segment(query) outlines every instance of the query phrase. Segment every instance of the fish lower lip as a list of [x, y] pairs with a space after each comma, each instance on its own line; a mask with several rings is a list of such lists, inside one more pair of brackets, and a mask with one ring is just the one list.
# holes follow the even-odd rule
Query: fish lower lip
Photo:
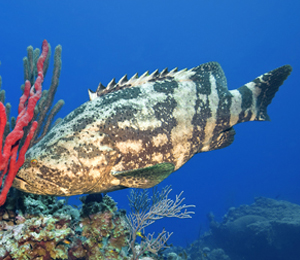
[[22, 178], [18, 176], [16, 176], [15, 179], [16, 179], [21, 183], [22, 181], [23, 185], [27, 185], [31, 187], [32, 191], [31, 189], [30, 191], [26, 189], [26, 191], [22, 189], [20, 190], [27, 192], [35, 194], [39, 194], [39, 195], [43, 194], [43, 192], [37, 188], [35, 187], [27, 181]]
[[31, 185], [29, 183], [22, 178], [18, 176], [15, 177], [15, 178], [20, 180], [24, 182], [29, 185]]

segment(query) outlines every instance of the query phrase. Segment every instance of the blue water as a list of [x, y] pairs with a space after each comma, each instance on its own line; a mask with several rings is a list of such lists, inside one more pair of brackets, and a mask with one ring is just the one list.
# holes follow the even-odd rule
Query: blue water
[[[237, 0], [223, 1], [219, 0], [203, 1], [198, 0], [180, 1], [176, 0], [128, 1], [38, 1], [16, 1], [0, 1], [0, 73], [3, 81], [2, 88], [6, 90], [7, 101], [12, 103], [12, 115], [17, 115], [17, 105], [20, 94], [20, 86], [23, 82], [23, 68], [22, 59], [26, 54], [26, 46], [40, 47], [43, 39], [47, 39], [53, 48], [60, 43], [63, 48], [62, 57], [63, 65], [56, 99], [65, 99], [65, 105], [58, 115], [63, 117], [80, 105], [88, 100], [87, 88], [95, 90], [100, 81], [105, 85], [113, 78], [119, 79], [126, 73], [130, 76], [137, 72], [141, 74], [148, 70], [171, 68], [190, 68], [209, 61], [219, 61], [227, 77], [229, 89], [234, 89], [250, 81], [263, 73], [285, 64], [293, 65], [293, 72], [277, 94], [268, 110], [272, 122], [256, 122], [244, 123], [235, 127], [237, 133], [233, 144], [225, 149], [196, 155], [186, 164], [162, 183], [160, 187], [171, 184], [173, 197], [183, 190], [187, 204], [196, 204], [195, 214], [191, 220], [168, 219], [155, 223], [147, 231], [160, 232], [163, 227], [174, 233], [169, 242], [184, 246], [198, 237], [200, 233], [208, 229], [206, 217], [207, 212], [213, 212], [219, 222], [229, 207], [252, 203], [255, 196], [262, 196], [287, 200], [300, 204], [299, 129], [299, 104], [300, 88], [299, 84], [300, 54], [300, 1], [261, 0], [243, 1]], [[123, 190], [109, 194], [117, 201], [120, 208], [128, 208], [127, 195], [130, 190]], [[44, 84], [45, 90], [50, 85], [51, 66]], [[78, 204], [78, 199], [72, 197], [69, 203]]]

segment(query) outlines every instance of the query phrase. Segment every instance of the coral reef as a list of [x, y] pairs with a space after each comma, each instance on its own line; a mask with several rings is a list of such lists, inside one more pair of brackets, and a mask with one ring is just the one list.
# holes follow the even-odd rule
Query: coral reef
[[102, 197], [102, 195], [100, 194], [88, 194], [90, 195], [80, 197], [79, 199], [81, 200], [83, 204], [82, 203], [81, 215], [84, 216], [88, 216], [105, 210], [112, 211], [110, 212], [116, 211], [117, 207], [116, 206], [117, 204], [110, 196], [106, 195]]
[[227, 214], [223, 217], [223, 221], [219, 223], [214, 220], [214, 216], [210, 213], [208, 216], [210, 223], [211, 230], [198, 239], [185, 249], [182, 248], [176, 251], [180, 257], [185, 255], [191, 259], [198, 260], [212, 260], [216, 259], [233, 260], [238, 260], [242, 259], [249, 260], [264, 260], [268, 259], [277, 260], [296, 260], [300, 259], [300, 251], [299, 247], [300, 235], [300, 206], [286, 201], [279, 201], [267, 198], [260, 197], [255, 199], [255, 203], [248, 205], [243, 205], [237, 208], [230, 208]]
[[[18, 215], [14, 211], [3, 208], [5, 207], [0, 208], [0, 260], [19, 259], [122, 259], [126, 259], [129, 233], [129, 227], [125, 215], [125, 211], [117, 209], [116, 204], [110, 197], [103, 200], [102, 205], [102, 210], [91, 215], [79, 217], [80, 213], [84, 212], [77, 209], [69, 210], [69, 206], [64, 204], [64, 200], [54, 202], [53, 197], [45, 197], [33, 208], [34, 201], [38, 201], [41, 196], [29, 195], [24, 200], [26, 204], [32, 206], [25, 209], [24, 215], [20, 209]], [[50, 206], [47, 212], [52, 214], [46, 215], [41, 214], [47, 205]], [[73, 211], [78, 213], [70, 216]], [[106, 201], [109, 205], [104, 205]]]
[[74, 235], [74, 233], [68, 224], [70, 221], [70, 216], [64, 216], [54, 217], [51, 215], [45, 216], [33, 217], [26, 219], [23, 216], [19, 215], [15, 217], [16, 225], [9, 225], [4, 221], [0, 221], [0, 259], [39, 259], [36, 257], [44, 257], [41, 259], [67, 259], [67, 245], [65, 242], [68, 236]]
[[94, 214], [84, 218], [80, 221], [79, 226], [82, 230], [81, 235], [81, 239], [75, 239], [76, 247], [69, 250], [69, 255], [72, 259], [76, 259], [84, 257], [84, 259], [104, 259], [125, 259], [127, 255], [127, 250], [126, 250], [128, 235], [129, 237], [129, 228], [125, 218], [125, 214], [121, 212], [113, 212], [106, 210], [100, 213]]
[[273, 260], [288, 259], [293, 260], [300, 259], [300, 250], [299, 246], [300, 236], [300, 206], [286, 201], [278, 201], [271, 199], [260, 197], [255, 199], [255, 203], [251, 205], [243, 205], [238, 208], [231, 208], [225, 216], [222, 223], [212, 223], [211, 228], [215, 242], [227, 252], [233, 260], [242, 258], [246, 260], [251, 259], [262, 260], [268, 258]]
[[[125, 210], [118, 210], [117, 203], [108, 195], [94, 194], [81, 197], [82, 207], [76, 208], [67, 205], [64, 199], [58, 200], [53, 196], [45, 196], [29, 194], [13, 189], [9, 193], [7, 203], [0, 208], [0, 260], [21, 259], [52, 259], [107, 260], [111, 259], [146, 260], [185, 259], [171, 251], [165, 253], [164, 248], [170, 248], [163, 240], [159, 240], [161, 235], [156, 238], [151, 234], [143, 234], [144, 229], [138, 228], [133, 229], [133, 224]], [[184, 210], [191, 206], [182, 204], [181, 194], [176, 197], [175, 201], [168, 198], [171, 188], [167, 187], [160, 192], [154, 191], [153, 196], [149, 197], [148, 191], [132, 191], [129, 198], [131, 207], [135, 215], [140, 214], [143, 210], [145, 217], [142, 222], [144, 226], [149, 225], [166, 215], [181, 218], [189, 217], [190, 212]], [[136, 241], [138, 235], [140, 242]], [[165, 235], [164, 231], [160, 233]]]

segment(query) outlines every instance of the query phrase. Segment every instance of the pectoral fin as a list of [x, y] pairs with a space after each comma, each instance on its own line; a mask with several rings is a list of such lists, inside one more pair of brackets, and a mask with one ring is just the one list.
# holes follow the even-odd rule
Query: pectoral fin
[[174, 164], [170, 163], [161, 163], [153, 166], [131, 170], [116, 172], [110, 173], [116, 178], [120, 179], [120, 185], [127, 187], [138, 188], [149, 188], [155, 186], [166, 178], [173, 172], [175, 167]]

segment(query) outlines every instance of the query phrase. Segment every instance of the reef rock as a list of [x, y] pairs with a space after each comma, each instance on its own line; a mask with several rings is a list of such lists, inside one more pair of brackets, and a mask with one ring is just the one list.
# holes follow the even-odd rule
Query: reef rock
[[231, 208], [225, 216], [222, 222], [218, 223], [211, 221], [211, 231], [210, 240], [214, 242], [216, 246], [222, 248], [229, 255], [232, 260], [238, 259], [253, 260], [265, 260], [269, 259], [276, 260], [300, 260], [300, 249], [299, 245], [300, 237], [300, 206], [286, 201], [278, 201], [267, 198], [260, 197], [255, 199], [255, 203], [251, 205], [243, 205], [238, 208]]

